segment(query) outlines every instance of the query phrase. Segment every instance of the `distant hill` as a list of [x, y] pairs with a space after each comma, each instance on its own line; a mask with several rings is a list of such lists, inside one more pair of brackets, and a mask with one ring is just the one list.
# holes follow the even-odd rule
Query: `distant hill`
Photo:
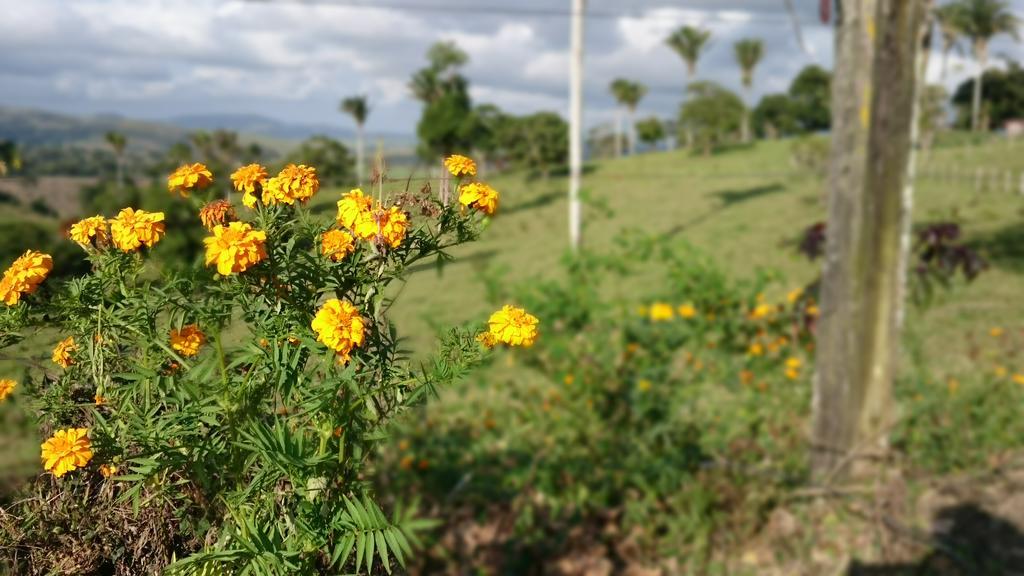
[[[317, 135], [325, 135], [349, 144], [355, 141], [355, 130], [344, 126], [343, 117], [339, 115], [337, 123], [333, 124], [327, 123], [315, 124], [290, 123], [255, 114], [201, 114], [173, 117], [166, 120], [169, 124], [190, 130], [206, 130], [223, 129], [232, 130], [242, 134], [256, 135], [286, 140], [299, 141]], [[370, 144], [382, 140], [387, 148], [400, 148], [415, 147], [416, 139], [413, 134], [385, 133], [371, 133], [366, 136]]]
[[104, 136], [108, 131], [116, 131], [126, 135], [133, 148], [150, 149], [163, 149], [185, 138], [188, 131], [183, 128], [167, 124], [135, 120], [107, 114], [95, 116], [72, 116], [36, 110], [6, 107], [0, 107], [0, 139], [10, 139], [25, 147], [67, 145], [89, 148], [94, 147], [105, 147]]

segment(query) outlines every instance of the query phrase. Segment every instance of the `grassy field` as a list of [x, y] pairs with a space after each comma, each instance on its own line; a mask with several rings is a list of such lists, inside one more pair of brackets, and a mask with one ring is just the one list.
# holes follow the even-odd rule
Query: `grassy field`
[[[596, 251], [611, 244], [621, 230], [631, 228], [678, 237], [709, 253], [726, 271], [747, 278], [764, 268], [782, 274], [775, 298], [791, 287], [803, 286], [819, 275], [820, 265], [797, 253], [795, 244], [805, 227], [825, 219], [824, 182], [791, 166], [789, 142], [762, 142], [749, 149], [734, 149], [709, 158], [692, 156], [684, 151], [655, 153], [589, 165], [583, 186], [589, 202], [585, 218], [584, 245]], [[1024, 327], [1024, 316], [1014, 296], [1024, 288], [1024, 224], [1021, 217], [1020, 174], [1024, 164], [1020, 151], [999, 140], [980, 146], [939, 147], [922, 162], [922, 175], [915, 192], [914, 223], [953, 220], [962, 225], [967, 240], [989, 258], [992, 267], [972, 283], [941, 292], [928, 308], [910, 310], [909, 333], [920, 337], [932, 369], [940, 373], [970, 369], [979, 342], [993, 325], [1015, 330]], [[532, 180], [509, 174], [493, 180], [504, 201], [498, 216], [481, 240], [455, 252], [456, 260], [439, 275], [433, 267], [413, 273], [396, 308], [396, 319], [402, 332], [412, 338], [413, 349], [428, 345], [433, 326], [481, 320], [490, 309], [478, 273], [487, 266], [499, 266], [514, 273], [510, 276], [524, 280], [557, 273], [557, 264], [567, 248], [566, 179]], [[990, 188], [975, 193], [975, 168], [998, 170], [999, 178], [986, 177]], [[1004, 190], [1005, 171], [1013, 170], [1013, 191]], [[959, 178], [936, 176], [955, 169], [963, 172]], [[621, 287], [628, 298], [629, 286]]]

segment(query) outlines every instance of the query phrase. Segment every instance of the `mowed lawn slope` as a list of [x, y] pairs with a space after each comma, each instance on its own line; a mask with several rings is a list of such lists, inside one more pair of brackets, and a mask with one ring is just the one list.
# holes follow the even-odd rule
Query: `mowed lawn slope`
[[[583, 186], [590, 205], [586, 208], [584, 240], [587, 249], [599, 250], [610, 245], [623, 229], [638, 228], [654, 234], [666, 234], [693, 244], [717, 260], [724, 269], [739, 277], [751, 277], [759, 268], [779, 271], [785, 279], [771, 295], [780, 298], [785, 289], [807, 284], [819, 275], [820, 262], [811, 262], [797, 253], [795, 244], [806, 227], [825, 218], [824, 182], [791, 165], [789, 142], [763, 142], [747, 149], [734, 149], [705, 159], [682, 151], [652, 153], [589, 165]], [[982, 340], [991, 326], [1024, 329], [1024, 313], [1018, 299], [1024, 287], [1024, 223], [1020, 191], [1024, 144], [1014, 149], [1000, 140], [983, 146], [938, 148], [922, 164], [922, 176], [915, 191], [915, 223], [952, 220], [962, 224], [967, 240], [991, 259], [992, 267], [971, 284], [940, 292], [927, 310], [911, 310], [909, 322], [913, 334], [920, 335], [934, 375], [971, 369], [972, 340]], [[434, 325], [482, 321], [492, 308], [477, 273], [485, 266], [505, 267], [508, 280], [518, 282], [559, 274], [558, 262], [567, 248], [566, 179], [553, 178], [547, 182], [509, 175], [491, 180], [502, 193], [502, 208], [481, 240], [453, 251], [456, 261], [447, 265], [440, 276], [432, 266], [413, 273], [395, 308], [396, 322], [416, 351], [429, 344]], [[989, 189], [975, 193], [975, 167], [998, 170], [998, 178], [988, 175]], [[639, 278], [633, 284], [620, 287], [626, 293], [652, 294], [657, 288]], [[961, 178], [937, 178], [930, 175], [937, 171], [962, 170]], [[1013, 170], [1013, 191], [1004, 190], [1006, 172]]]

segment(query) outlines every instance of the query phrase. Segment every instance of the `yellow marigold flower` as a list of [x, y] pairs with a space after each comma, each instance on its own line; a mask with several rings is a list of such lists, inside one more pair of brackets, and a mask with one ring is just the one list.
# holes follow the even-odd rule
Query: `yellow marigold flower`
[[168, 191], [172, 193], [177, 192], [184, 198], [188, 198], [190, 194], [193, 190], [200, 190], [209, 186], [213, 181], [213, 176], [209, 169], [202, 163], [194, 163], [192, 164], [185, 164], [176, 169], [168, 178]]
[[109, 478], [117, 474], [119, 470], [118, 466], [111, 464], [104, 464], [99, 467], [99, 471], [101, 475], [105, 478]]
[[197, 355], [201, 347], [206, 341], [206, 337], [195, 324], [184, 325], [181, 329], [172, 329], [169, 336], [172, 349], [179, 353], [185, 357], [192, 357]]
[[384, 243], [388, 245], [392, 248], [396, 248], [401, 245], [407, 233], [409, 225], [409, 219], [407, 213], [395, 206], [385, 210], [382, 208], [375, 211], [374, 215], [377, 225], [380, 239]]
[[14, 380], [8, 379], [0, 379], [0, 401], [6, 399], [13, 391], [16, 388], [17, 384]]
[[122, 251], [127, 252], [136, 250], [142, 246], [151, 247], [158, 243], [165, 234], [164, 213], [160, 212], [152, 213], [141, 210], [135, 210], [131, 208], [126, 208], [121, 210], [117, 216], [110, 221], [112, 239], [115, 246]]
[[493, 215], [496, 211], [498, 206], [499, 194], [495, 189], [488, 185], [483, 183], [473, 182], [460, 187], [459, 201], [463, 206], [478, 210], [487, 215]]
[[480, 344], [487, 348], [493, 348], [497, 342], [493, 334], [489, 332], [482, 332], [477, 334], [475, 338]]
[[955, 394], [959, 390], [960, 384], [956, 378], [950, 377], [947, 381], [947, 386], [950, 395]]
[[645, 379], [640, 379], [637, 384], [639, 391], [644, 392], [649, 391], [652, 387], [652, 381]]
[[692, 318], [697, 315], [697, 311], [695, 307], [691, 303], [687, 303], [680, 306], [679, 305], [678, 312], [681, 318], [687, 319]]
[[269, 204], [278, 203], [292, 205], [295, 201], [306, 202], [319, 191], [319, 183], [315, 168], [304, 165], [289, 164], [276, 176], [268, 180], [264, 188], [263, 201]]
[[794, 369], [800, 369], [802, 365], [801, 359], [796, 357], [791, 357], [786, 360], [785, 365], [787, 368]]
[[69, 237], [75, 242], [84, 247], [106, 243], [109, 239], [107, 220], [102, 216], [96, 216], [83, 219], [71, 226], [69, 233]]
[[45, 470], [50, 472], [56, 477], [61, 477], [67, 473], [83, 467], [90, 461], [93, 456], [87, 428], [71, 428], [58, 431], [41, 445], [41, 456]]
[[656, 322], [661, 321], [671, 320], [675, 314], [673, 308], [670, 304], [658, 302], [651, 305], [649, 311], [649, 315], [651, 320]]
[[68, 337], [57, 344], [52, 353], [51, 359], [55, 363], [66, 369], [75, 363], [73, 355], [78, 349], [73, 337]]
[[748, 349], [748, 354], [751, 356], [761, 356], [764, 351], [763, 344], [756, 342], [751, 343]]
[[817, 305], [811, 303], [806, 310], [806, 314], [811, 317], [816, 317], [820, 315], [820, 311]]
[[239, 192], [243, 192], [243, 205], [249, 208], [254, 208], [256, 204], [257, 198], [256, 193], [263, 195], [263, 189], [266, 183], [268, 175], [266, 168], [259, 164], [254, 163], [239, 168], [230, 176], [235, 189]]
[[1012, 377], [1012, 381], [1017, 384], [1024, 385], [1024, 374], [1019, 373], [1015, 373]]
[[575, 378], [573, 374], [566, 374], [564, 377], [563, 382], [564, 380], [565, 385], [570, 386], [575, 382]]
[[997, 326], [990, 328], [989, 332], [990, 336], [996, 338], [1001, 337], [1004, 333], [1004, 329]]
[[791, 380], [795, 380], [799, 378], [800, 373], [798, 369], [788, 368], [785, 371], [785, 375], [787, 379]]
[[230, 223], [226, 226], [221, 225], [213, 228], [213, 235], [204, 239], [204, 243], [206, 247], [205, 264], [209, 266], [215, 263], [219, 274], [225, 276], [243, 272], [267, 257], [265, 249], [266, 234], [262, 231], [255, 230], [247, 223], [235, 221]]
[[337, 262], [343, 259], [354, 251], [355, 247], [354, 242], [354, 238], [347, 232], [339, 230], [328, 230], [322, 234], [321, 238], [322, 242], [322, 253], [332, 261]]
[[773, 314], [774, 310], [774, 306], [767, 304], [762, 303], [757, 305], [751, 312], [749, 316], [752, 320], [756, 320], [769, 317]]
[[236, 214], [232, 205], [229, 201], [221, 199], [206, 204], [199, 212], [199, 217], [203, 225], [207, 230], [211, 230], [216, 226], [226, 224], [237, 219]]
[[538, 319], [521, 308], [505, 305], [502, 309], [493, 313], [488, 320], [490, 334], [494, 337], [495, 341], [504, 343], [511, 346], [520, 346], [529, 347], [533, 345], [538, 335]]
[[23, 295], [33, 294], [39, 284], [43, 282], [52, 269], [52, 256], [35, 251], [29, 250], [11, 264], [0, 280], [0, 299], [8, 306], [17, 305]]
[[787, 300], [790, 305], [794, 304], [802, 297], [803, 293], [803, 288], [798, 288], [791, 291], [787, 294]]
[[468, 176], [475, 176], [477, 173], [477, 167], [474, 161], [470, 158], [460, 155], [452, 155], [445, 159], [445, 165], [447, 169], [452, 175], [457, 177]]
[[311, 326], [316, 333], [318, 341], [335, 351], [340, 362], [348, 362], [353, 349], [362, 345], [365, 338], [366, 323], [353, 304], [347, 301], [335, 299], [331, 299], [324, 303], [315, 316]]
[[373, 213], [373, 199], [367, 196], [359, 189], [353, 189], [342, 197], [337, 203], [338, 210], [337, 221], [338, 225], [350, 230], [355, 237], [364, 240], [371, 240], [377, 235], [378, 229]]

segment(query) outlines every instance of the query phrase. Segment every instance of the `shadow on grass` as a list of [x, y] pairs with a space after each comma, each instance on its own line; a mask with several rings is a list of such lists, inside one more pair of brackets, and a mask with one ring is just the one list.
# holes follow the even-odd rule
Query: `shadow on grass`
[[524, 211], [528, 211], [549, 205], [565, 197], [565, 192], [547, 192], [524, 202], [499, 210], [499, 215], [506, 215]]
[[988, 235], [973, 238], [966, 244], [977, 251], [993, 265], [1015, 273], [1024, 273], [1024, 224], [1011, 224]]
[[[444, 262], [441, 266], [441, 270], [459, 264], [470, 264], [485, 260], [491, 260], [498, 251], [497, 250], [484, 250], [469, 255], [457, 257], [453, 260]], [[408, 267], [407, 272], [412, 274], [427, 271], [438, 270], [438, 265], [434, 262], [424, 262]]]
[[847, 576], [997, 576], [1024, 573], [1024, 534], [1009, 521], [992, 515], [974, 504], [960, 504], [940, 510], [933, 520], [932, 535], [921, 536], [922, 543], [930, 544], [933, 551], [917, 563], [903, 564], [867, 564], [854, 561], [847, 572]]
[[673, 237], [716, 216], [732, 206], [768, 195], [781, 192], [785, 189], [780, 183], [773, 183], [768, 185], [764, 185], [741, 189], [720, 191], [713, 194], [721, 201], [718, 205], [705, 213], [696, 216], [671, 228], [665, 233], [665, 237]]

